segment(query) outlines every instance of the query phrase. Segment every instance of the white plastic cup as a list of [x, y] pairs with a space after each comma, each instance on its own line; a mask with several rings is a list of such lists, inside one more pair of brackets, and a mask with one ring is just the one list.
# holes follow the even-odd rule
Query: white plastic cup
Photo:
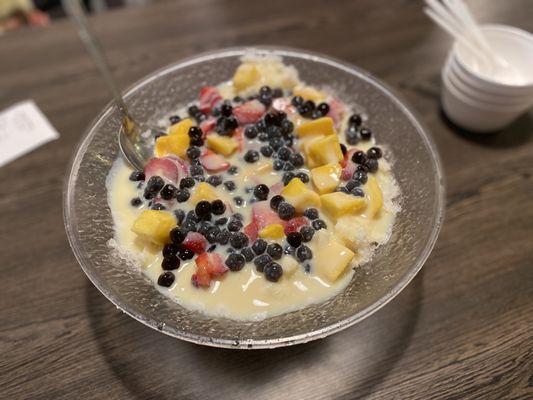
[[472, 54], [464, 44], [456, 42], [449, 53], [448, 59], [442, 71], [442, 80], [443, 86], [441, 96], [443, 109], [447, 115], [453, 122], [462, 127], [475, 132], [491, 132], [499, 130], [510, 124], [533, 105], [533, 36], [527, 32], [516, 28], [500, 25], [489, 25], [482, 27], [484, 35], [494, 50], [513, 66], [515, 74], [511, 73], [504, 69], [495, 72], [501, 75], [496, 77], [490, 75], [495, 71], [479, 62]]
[[514, 67], [522, 76], [525, 82], [519, 83], [507, 83], [495, 80], [490, 75], [486, 67], [478, 63], [475, 57], [469, 49], [462, 42], [455, 42], [452, 51], [453, 58], [456, 59], [458, 68], [462, 70], [472, 84], [481, 89], [498, 94], [510, 95], [533, 94], [533, 35], [526, 31], [514, 27], [502, 25], [486, 25], [481, 28], [484, 35], [493, 50], [500, 55]]
[[520, 109], [509, 109], [505, 107], [496, 107], [477, 102], [466, 96], [455, 88], [443, 70], [442, 79], [441, 102], [444, 111], [450, 120], [459, 126], [473, 132], [480, 133], [488, 133], [500, 130], [504, 128], [520, 116], [525, 111]]
[[474, 102], [491, 107], [500, 107], [518, 109], [524, 110], [533, 105], [533, 95], [522, 95], [518, 96], [500, 95], [478, 89], [468, 84], [464, 77], [454, 68], [454, 60], [450, 58], [444, 68], [445, 73], [447, 77], [456, 89], [463, 93], [467, 97], [471, 98]]

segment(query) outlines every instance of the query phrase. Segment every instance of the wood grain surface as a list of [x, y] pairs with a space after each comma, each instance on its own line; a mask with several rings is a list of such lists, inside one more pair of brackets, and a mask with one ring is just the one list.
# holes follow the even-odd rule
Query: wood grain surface
[[[422, 1], [345, 0], [194, 1], [161, 1], [149, 6], [113, 11], [93, 18], [94, 27], [105, 44], [112, 68], [121, 85], [128, 85], [157, 68], [200, 51], [235, 45], [272, 44], [300, 47], [329, 54], [363, 67], [402, 92], [430, 129], [443, 159], [447, 182], [446, 220], [439, 240], [422, 273], [390, 304], [358, 325], [326, 339], [303, 345], [270, 351], [234, 351], [201, 347], [167, 337], [142, 325], [118, 311], [87, 280], [70, 251], [62, 221], [62, 183], [69, 160], [85, 128], [110, 98], [94, 67], [67, 21], [56, 22], [48, 29], [22, 31], [0, 37], [0, 109], [22, 99], [33, 98], [60, 132], [62, 137], [0, 169], [0, 398], [5, 399], [418, 399], [533, 399], [533, 115], [527, 115], [496, 136], [475, 136], [455, 128], [442, 117], [439, 104], [439, 72], [451, 41], [422, 14]], [[533, 32], [533, 7], [531, 0], [469, 1], [481, 21], [507, 23]]]

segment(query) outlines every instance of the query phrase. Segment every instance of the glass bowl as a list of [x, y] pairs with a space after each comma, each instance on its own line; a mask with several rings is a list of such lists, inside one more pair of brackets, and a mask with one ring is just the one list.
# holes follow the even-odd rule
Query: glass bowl
[[[77, 260], [92, 283], [119, 309], [141, 322], [168, 335], [198, 344], [231, 348], [272, 348], [302, 343], [327, 336], [350, 326], [367, 317], [391, 300], [412, 280], [427, 258], [435, 242], [442, 222], [444, 189], [442, 171], [434, 144], [414, 115], [390, 89], [367, 73], [346, 63], [304, 51], [278, 48], [258, 47], [253, 50], [259, 54], [280, 55], [286, 63], [296, 67], [304, 81], [312, 85], [329, 87], [338, 93], [339, 97], [369, 116], [369, 125], [376, 134], [379, 143], [386, 148], [402, 193], [401, 206], [390, 241], [379, 248], [370, 262], [357, 269], [353, 278], [345, 290], [327, 301], [296, 311], [258, 321], [250, 322], [211, 317], [184, 308], [160, 294], [137, 270], [120, 259], [107, 243], [113, 236], [113, 222], [107, 203], [105, 181], [113, 162], [119, 155], [117, 133], [120, 127], [119, 114], [109, 104], [88, 128], [74, 157], [64, 192], [64, 220], [69, 241]], [[201, 86], [216, 84], [231, 77], [241, 58], [251, 48], [233, 48], [203, 54], [166, 67], [146, 77], [129, 89], [125, 96], [134, 115], [140, 120], [156, 121], [171, 111], [195, 98]]]

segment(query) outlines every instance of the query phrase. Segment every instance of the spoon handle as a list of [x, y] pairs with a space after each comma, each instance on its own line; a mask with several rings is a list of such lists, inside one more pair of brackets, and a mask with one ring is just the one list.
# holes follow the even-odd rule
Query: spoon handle
[[80, 0], [69, 0], [63, 2], [66, 12], [77, 28], [80, 37], [92, 57], [107, 85], [114, 99], [116, 105], [122, 117], [122, 123], [124, 130], [128, 136], [135, 134], [135, 124], [128, 111], [124, 101], [112, 75], [107, 61], [100, 44], [96, 38], [89, 25]]

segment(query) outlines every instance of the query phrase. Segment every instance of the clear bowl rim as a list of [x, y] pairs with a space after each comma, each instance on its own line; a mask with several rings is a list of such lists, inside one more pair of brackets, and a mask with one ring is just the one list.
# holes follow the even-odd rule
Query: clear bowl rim
[[126, 99], [142, 86], [173, 70], [204, 61], [231, 56], [241, 56], [252, 51], [258, 54], [269, 54], [295, 57], [312, 61], [318, 61], [353, 74], [378, 87], [402, 110], [411, 121], [428, 149], [436, 171], [434, 182], [434, 189], [437, 195], [434, 205], [434, 225], [430, 235], [417, 260], [400, 281], [377, 301], [353, 315], [335, 323], [306, 333], [281, 338], [260, 340], [252, 339], [239, 342], [227, 339], [213, 338], [203, 335], [190, 334], [167, 326], [158, 321], [146, 318], [130, 310], [128, 305], [121, 302], [97, 280], [90, 269], [84, 264], [81, 249], [71, 223], [72, 211], [68, 205], [73, 194], [73, 184], [77, 177], [82, 159], [96, 131], [94, 127], [113, 110], [113, 102], [108, 102], [100, 113], [93, 119], [84, 132], [67, 167], [63, 188], [63, 218], [69, 244], [79, 265], [92, 283], [110, 302], [123, 312], [136, 320], [153, 329], [173, 337], [193, 343], [215, 347], [237, 349], [268, 349], [304, 343], [325, 337], [354, 325], [379, 310], [400, 293], [418, 273], [428, 258], [435, 244], [444, 220], [445, 190], [445, 183], [442, 165], [436, 146], [417, 116], [406, 104], [406, 100], [387, 85], [366, 71], [344, 61], [319, 53], [291, 47], [262, 45], [260, 46], [249, 46], [231, 47], [199, 53], [163, 67], [138, 80], [127, 88], [123, 93]]

